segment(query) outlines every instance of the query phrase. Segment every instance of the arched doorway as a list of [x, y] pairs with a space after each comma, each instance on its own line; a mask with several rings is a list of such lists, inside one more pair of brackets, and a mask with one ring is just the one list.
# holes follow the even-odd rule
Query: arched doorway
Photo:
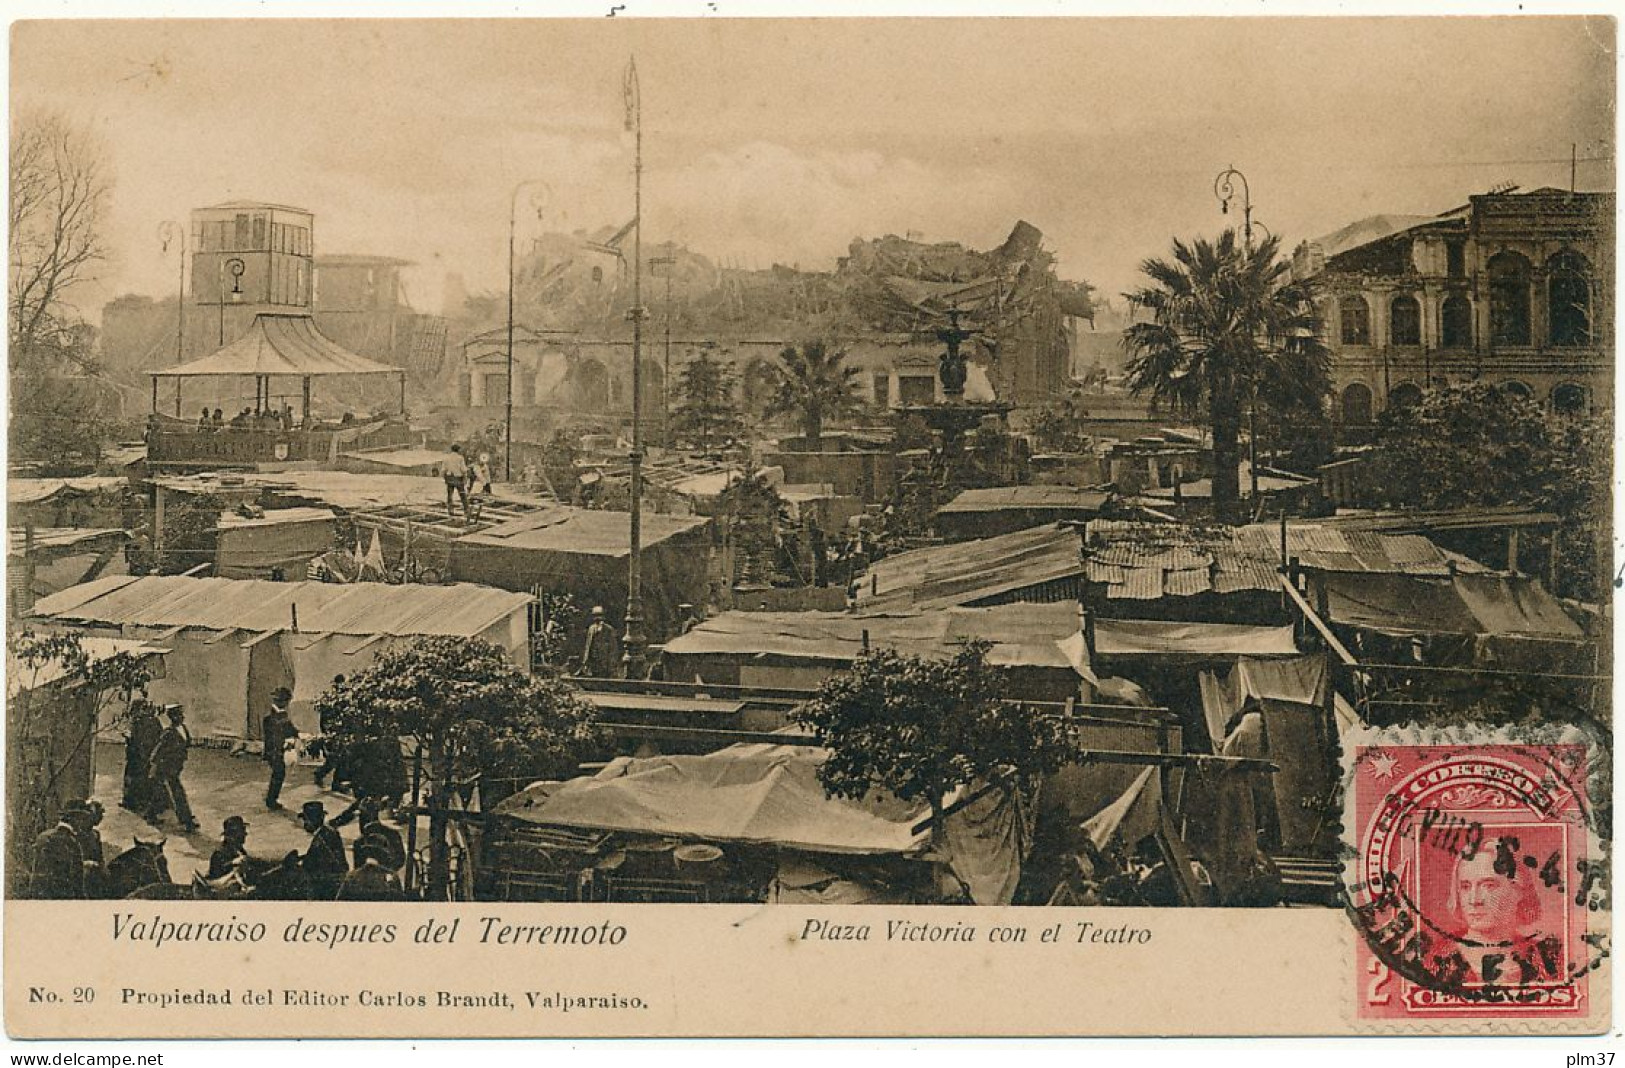
[[1356, 427], [1368, 426], [1372, 422], [1373, 398], [1371, 390], [1362, 383], [1353, 383], [1343, 390], [1341, 401], [1342, 422], [1347, 426]]
[[1412, 407], [1421, 404], [1424, 395], [1422, 389], [1414, 383], [1406, 382], [1394, 387], [1389, 395], [1389, 408]]
[[1441, 307], [1441, 344], [1444, 349], [1466, 349], [1472, 346], [1473, 329], [1472, 324], [1472, 307], [1468, 298], [1460, 294], [1454, 294], [1445, 298]]
[[589, 412], [602, 412], [608, 409], [610, 398], [610, 384], [608, 370], [602, 362], [594, 358], [586, 358], [576, 362], [569, 375], [572, 399], [578, 410]]
[[1529, 400], [1533, 398], [1533, 391], [1527, 384], [1516, 380], [1510, 380], [1499, 384], [1496, 388], [1506, 395], [1523, 400]]
[[1403, 294], [1393, 297], [1390, 306], [1390, 343], [1397, 347], [1416, 347], [1421, 345], [1421, 322], [1420, 305], [1415, 297]]
[[1561, 416], [1572, 417], [1583, 414], [1588, 404], [1588, 396], [1586, 388], [1574, 383], [1563, 383], [1554, 388], [1551, 395], [1551, 403], [1553, 412]]

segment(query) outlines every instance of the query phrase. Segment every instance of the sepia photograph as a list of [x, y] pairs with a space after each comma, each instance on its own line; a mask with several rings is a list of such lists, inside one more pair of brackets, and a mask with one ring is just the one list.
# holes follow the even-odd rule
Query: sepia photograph
[[[933, 954], [1049, 926], [1097, 952], [1183, 954], [1159, 910], [1203, 910], [1260, 946], [1306, 922], [1338, 1016], [1298, 1018], [1305, 1028], [1607, 1028], [1612, 759], [1615, 23], [1611, 17], [1259, 18], [624, 18], [44, 19], [11, 23], [5, 833], [8, 969], [47, 950], [39, 917], [87, 916], [88, 947], [271, 940], [343, 943], [356, 914], [406, 943], [432, 910], [454, 939], [615, 949], [627, 915], [674, 927], [716, 905], [774, 917], [763, 972], [793, 943], [922, 945]], [[287, 919], [323, 924], [321, 938], [278, 935]], [[688, 1024], [607, 1024], [629, 1033], [690, 1032]]]

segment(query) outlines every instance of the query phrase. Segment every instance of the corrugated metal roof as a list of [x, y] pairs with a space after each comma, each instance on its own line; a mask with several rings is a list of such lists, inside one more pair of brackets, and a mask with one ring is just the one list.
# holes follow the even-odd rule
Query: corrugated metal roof
[[1077, 533], [1052, 523], [1001, 535], [948, 545], [928, 547], [888, 557], [876, 563], [859, 583], [858, 608], [860, 613], [948, 607], [1084, 574]]
[[10, 504], [33, 503], [51, 498], [59, 494], [81, 494], [111, 491], [129, 486], [129, 482], [125, 478], [110, 476], [92, 476], [72, 479], [32, 478], [9, 478], [7, 484], [7, 499]]
[[[1088, 523], [1085, 554], [1090, 582], [1109, 583], [1109, 599], [1153, 599], [1163, 596], [1189, 596], [1210, 590], [1223, 594], [1250, 591], [1273, 591], [1279, 586], [1280, 528], [1272, 524], [1253, 524], [1235, 528], [1199, 527], [1183, 524], [1101, 520]], [[1301, 523], [1287, 527], [1288, 552], [1310, 571], [1430, 576], [1447, 574], [1451, 557], [1421, 535], [1390, 536]], [[1210, 560], [1215, 564], [1208, 583], [1187, 574]]]
[[939, 513], [959, 513], [1030, 509], [1067, 509], [1097, 513], [1108, 497], [1103, 492], [1058, 485], [1019, 485], [966, 490], [940, 509]]
[[1209, 569], [1205, 567], [1170, 570], [1164, 571], [1163, 584], [1165, 593], [1170, 596], [1189, 596], [1205, 592], [1212, 588]]
[[166, 576], [116, 576], [73, 587], [35, 603], [34, 615], [72, 622], [264, 632], [291, 629], [295, 606], [301, 632], [354, 634], [474, 636], [528, 605], [528, 596], [470, 584], [436, 586], [415, 584], [283, 582]]
[[[477, 533], [464, 536], [459, 541], [469, 544], [527, 550], [621, 557], [630, 556], [630, 513], [586, 509], [560, 505], [552, 505]], [[644, 512], [641, 522], [640, 546], [649, 548], [673, 537], [703, 528], [710, 521], [704, 517], [688, 517]]]
[[799, 659], [846, 662], [860, 656], [866, 631], [872, 646], [927, 657], [952, 656], [967, 639], [990, 641], [989, 663], [1009, 666], [1076, 668], [1059, 644], [1079, 633], [1080, 621], [1075, 603], [1001, 605], [977, 608], [954, 608], [906, 614], [865, 616], [825, 612], [726, 612], [665, 643], [665, 652], [675, 655], [779, 656]]

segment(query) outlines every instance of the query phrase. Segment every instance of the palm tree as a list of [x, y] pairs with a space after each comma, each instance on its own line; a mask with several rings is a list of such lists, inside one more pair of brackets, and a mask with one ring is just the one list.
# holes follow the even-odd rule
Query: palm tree
[[1216, 515], [1233, 519], [1240, 494], [1238, 473], [1240, 424], [1246, 405], [1261, 398], [1278, 408], [1311, 407], [1318, 412], [1330, 389], [1329, 352], [1317, 336], [1318, 323], [1310, 283], [1289, 280], [1290, 262], [1276, 260], [1280, 242], [1272, 235], [1255, 249], [1242, 247], [1234, 230], [1227, 230], [1215, 241], [1173, 242], [1173, 262], [1147, 258], [1140, 270], [1154, 283], [1124, 295], [1133, 308], [1149, 313], [1149, 321], [1135, 322], [1124, 331], [1123, 346], [1130, 357], [1126, 377], [1131, 390], [1190, 412], [1205, 409], [1212, 430], [1214, 455], [1213, 502]]
[[859, 400], [852, 392], [859, 370], [843, 363], [845, 352], [828, 347], [823, 341], [810, 341], [798, 346], [788, 346], [781, 352], [778, 382], [765, 412], [767, 419], [782, 414], [799, 414], [808, 450], [820, 451], [824, 421], [857, 411]]

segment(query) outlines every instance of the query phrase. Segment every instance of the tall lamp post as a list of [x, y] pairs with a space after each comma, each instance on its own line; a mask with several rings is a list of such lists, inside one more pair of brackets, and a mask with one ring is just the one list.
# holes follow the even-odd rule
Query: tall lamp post
[[[1249, 258], [1253, 250], [1253, 226], [1249, 184], [1243, 173], [1231, 166], [1216, 177], [1214, 184], [1214, 192], [1221, 204], [1221, 214], [1228, 214], [1230, 204], [1236, 195], [1236, 187], [1239, 182], [1243, 222], [1244, 249]], [[1256, 381], [1252, 383], [1249, 413], [1249, 465], [1252, 505], [1256, 510], [1259, 503], [1259, 488], [1256, 411], [1257, 405], [1257, 390]]]
[[177, 297], [176, 365], [183, 362], [184, 345], [185, 287], [185, 273], [187, 245], [185, 228], [173, 221], [166, 221], [159, 225], [158, 233], [162, 246], [162, 250], [166, 254], [172, 242], [178, 242], [179, 260], [177, 275], [178, 280]]
[[665, 278], [664, 310], [664, 345], [663, 372], [661, 393], [662, 415], [661, 430], [663, 443], [669, 449], [672, 444], [671, 438], [669, 397], [671, 381], [671, 328], [672, 318], [671, 291], [672, 275], [677, 261], [674, 256], [660, 256], [649, 259], [650, 268], [661, 267]]
[[510, 223], [508, 231], [507, 311], [506, 326], [506, 386], [504, 480], [511, 482], [513, 429], [514, 387], [514, 323], [516, 222], [517, 200], [519, 192], [527, 186], [539, 185], [546, 189], [545, 183], [535, 179], [527, 179], [519, 182], [513, 187], [510, 197]]
[[642, 628], [641, 561], [642, 427], [641, 414], [642, 387], [641, 378], [641, 325], [646, 313], [641, 301], [641, 208], [642, 142], [640, 89], [634, 58], [629, 61], [623, 81], [626, 129], [634, 133], [634, 238], [632, 306], [627, 313], [633, 325], [632, 370], [632, 418], [633, 438], [630, 459], [630, 543], [627, 608], [623, 641], [626, 678], [642, 679], [646, 666], [645, 639]]

